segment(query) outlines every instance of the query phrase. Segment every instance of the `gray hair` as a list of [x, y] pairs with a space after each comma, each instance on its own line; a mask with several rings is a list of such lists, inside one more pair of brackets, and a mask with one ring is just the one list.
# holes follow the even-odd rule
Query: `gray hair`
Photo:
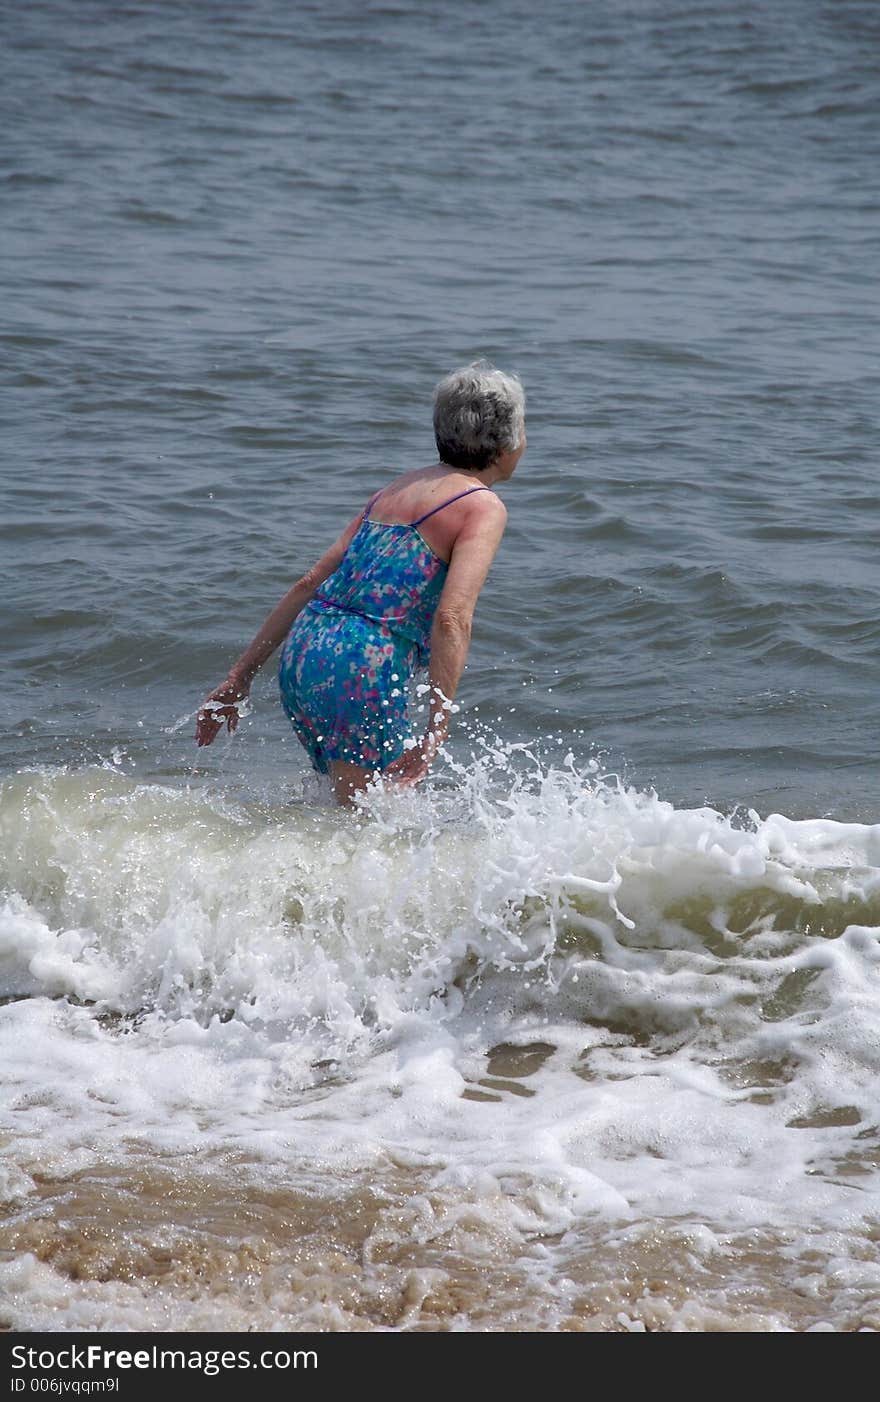
[[483, 359], [448, 374], [437, 385], [434, 392], [433, 424], [440, 460], [449, 465], [464, 470], [485, 470], [504, 453], [515, 450], [523, 442], [525, 394], [518, 377], [505, 374]]

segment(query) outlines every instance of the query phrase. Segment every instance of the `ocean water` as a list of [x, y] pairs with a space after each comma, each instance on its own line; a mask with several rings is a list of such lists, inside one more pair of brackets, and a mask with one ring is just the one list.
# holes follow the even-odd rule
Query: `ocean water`
[[[880, 682], [878, 335], [880, 12], [872, 3], [471, 2], [112, 4], [38, 1], [0, 8], [2, 488], [0, 590], [0, 1325], [17, 1329], [792, 1331], [880, 1329], [880, 813], [876, 793]], [[430, 392], [442, 372], [479, 354], [521, 374], [528, 394], [529, 451], [503, 492], [511, 523], [480, 603], [454, 741], [426, 789], [336, 812], [287, 728], [268, 666], [237, 736], [196, 751], [193, 713], [277, 599], [389, 475], [432, 460]]]

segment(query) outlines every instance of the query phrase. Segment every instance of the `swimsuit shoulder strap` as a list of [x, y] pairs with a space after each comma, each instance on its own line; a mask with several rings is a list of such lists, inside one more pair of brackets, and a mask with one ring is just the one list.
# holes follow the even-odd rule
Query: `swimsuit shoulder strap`
[[410, 523], [415, 528], [430, 517], [446, 508], [448, 506], [466, 496], [481, 491], [489, 491], [490, 487], [480, 486], [468, 489], [450, 498]]
[[372, 508], [381, 493], [382, 489], [374, 494], [367, 504], [364, 510], [362, 520], [366, 521], [369, 520], [369, 515]]

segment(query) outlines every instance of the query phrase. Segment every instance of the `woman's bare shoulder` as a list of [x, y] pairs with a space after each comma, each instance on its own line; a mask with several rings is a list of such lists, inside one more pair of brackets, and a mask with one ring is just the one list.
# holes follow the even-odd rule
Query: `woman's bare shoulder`
[[475, 527], [495, 530], [499, 529], [503, 530], [508, 518], [507, 506], [491, 488], [486, 489], [476, 489], [455, 504], [461, 508], [460, 517], [463, 526], [471, 524]]
[[508, 514], [508, 509], [496, 492], [489, 487], [472, 493], [475, 499], [472, 503], [465, 502], [471, 509], [485, 512], [497, 517], [499, 515], [506, 519]]

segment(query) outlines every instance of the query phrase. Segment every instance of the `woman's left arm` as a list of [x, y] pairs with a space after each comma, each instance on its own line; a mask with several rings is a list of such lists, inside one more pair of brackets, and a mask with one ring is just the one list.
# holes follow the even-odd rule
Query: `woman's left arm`
[[197, 715], [196, 739], [199, 746], [211, 744], [225, 723], [230, 733], [237, 727], [239, 715], [236, 703], [248, 695], [254, 676], [284, 640], [293, 622], [321, 585], [338, 567], [363, 518], [359, 513], [350, 523], [324, 555], [292, 586], [266, 618], [247, 648], [232, 666], [224, 682], [207, 696]]

